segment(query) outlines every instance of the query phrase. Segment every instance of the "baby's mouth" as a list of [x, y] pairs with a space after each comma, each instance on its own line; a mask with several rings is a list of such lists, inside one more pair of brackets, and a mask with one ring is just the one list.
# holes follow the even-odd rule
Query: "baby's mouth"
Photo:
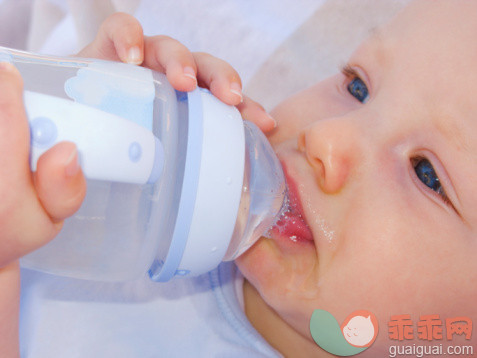
[[303, 209], [299, 197], [296, 182], [288, 175], [285, 164], [282, 163], [287, 183], [288, 189], [287, 197], [281, 211], [281, 214], [275, 224], [271, 229], [270, 232], [273, 236], [277, 235], [288, 239], [295, 242], [305, 241], [309, 242], [313, 242], [313, 235], [309, 227], [303, 214]]

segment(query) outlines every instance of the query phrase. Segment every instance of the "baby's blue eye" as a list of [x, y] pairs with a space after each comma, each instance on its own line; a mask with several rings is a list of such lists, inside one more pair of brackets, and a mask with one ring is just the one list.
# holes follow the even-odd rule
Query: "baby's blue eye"
[[437, 175], [432, 165], [428, 160], [424, 158], [420, 158], [419, 160], [415, 161], [414, 165], [414, 169], [419, 180], [423, 183], [428, 187], [446, 199], [446, 195]]
[[354, 77], [350, 82], [347, 87], [349, 93], [359, 101], [363, 104], [367, 99], [369, 95], [367, 86], [366, 85], [359, 77]]

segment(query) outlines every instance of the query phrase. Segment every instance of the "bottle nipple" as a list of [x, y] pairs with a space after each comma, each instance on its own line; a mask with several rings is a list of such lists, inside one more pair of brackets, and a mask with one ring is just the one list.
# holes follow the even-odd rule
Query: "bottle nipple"
[[272, 230], [277, 227], [280, 227], [284, 225], [284, 220], [289, 216], [292, 211], [288, 194], [288, 190], [286, 190], [285, 195], [282, 206], [280, 210], [272, 223], [269, 228], [263, 235], [266, 238], [271, 239], [272, 237]]

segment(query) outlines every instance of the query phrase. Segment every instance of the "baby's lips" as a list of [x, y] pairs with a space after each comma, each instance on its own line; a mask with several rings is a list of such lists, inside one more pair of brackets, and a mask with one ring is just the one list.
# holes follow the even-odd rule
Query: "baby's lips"
[[313, 235], [303, 215], [303, 211], [301, 203], [299, 200], [297, 188], [296, 184], [293, 178], [291, 178], [287, 172], [285, 163], [282, 164], [288, 187], [288, 195], [287, 210], [283, 212], [272, 231], [277, 234], [287, 237], [294, 241], [302, 240], [309, 241], [313, 241]]
[[306, 223], [301, 215], [298, 215], [291, 212], [286, 212], [283, 217], [278, 220], [276, 226], [277, 232], [288, 237], [292, 239], [298, 239], [310, 241], [313, 241], [313, 236], [309, 227]]

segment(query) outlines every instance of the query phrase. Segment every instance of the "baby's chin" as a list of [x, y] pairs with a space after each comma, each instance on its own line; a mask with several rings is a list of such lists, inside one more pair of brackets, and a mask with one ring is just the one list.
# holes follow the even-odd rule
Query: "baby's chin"
[[262, 237], [257, 243], [235, 261], [241, 272], [244, 276], [257, 290], [267, 303], [276, 309], [282, 305], [282, 301], [289, 302], [290, 299], [298, 301], [306, 299], [308, 300], [319, 295], [316, 283], [318, 279], [316, 256], [312, 250], [301, 250], [301, 252], [288, 252], [284, 253], [282, 249], [278, 247], [275, 240]]

